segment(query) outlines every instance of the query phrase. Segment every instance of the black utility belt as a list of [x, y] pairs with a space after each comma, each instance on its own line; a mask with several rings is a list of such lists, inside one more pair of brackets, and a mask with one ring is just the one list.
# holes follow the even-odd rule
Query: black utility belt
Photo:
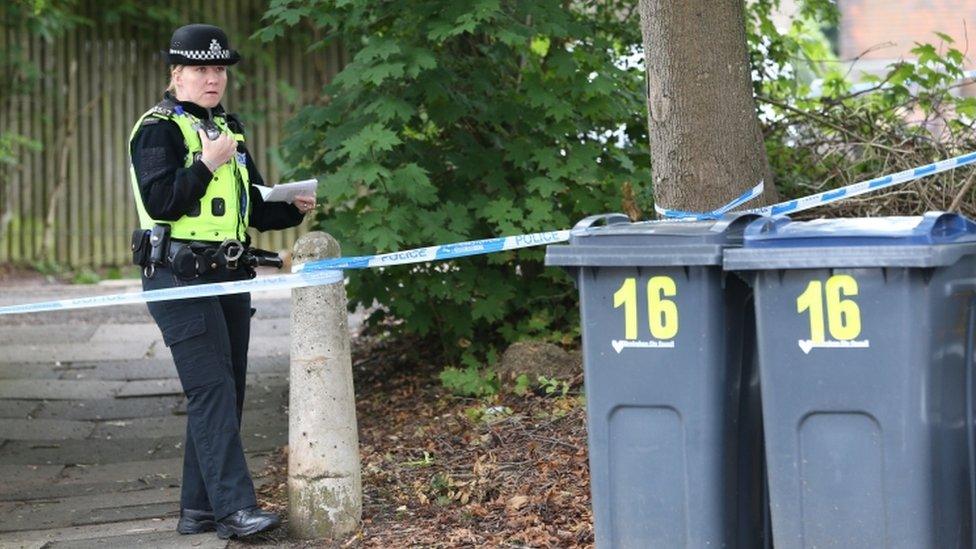
[[203, 275], [224, 270], [236, 270], [243, 269], [253, 278], [255, 267], [264, 266], [282, 267], [282, 261], [277, 253], [250, 247], [235, 239], [229, 239], [219, 243], [213, 242], [177, 240], [169, 238], [169, 225], [158, 224], [151, 230], [140, 229], [134, 232], [132, 238], [133, 263], [142, 267], [145, 275], [149, 278], [153, 277], [157, 268], [169, 266], [177, 276], [184, 280], [191, 280]]

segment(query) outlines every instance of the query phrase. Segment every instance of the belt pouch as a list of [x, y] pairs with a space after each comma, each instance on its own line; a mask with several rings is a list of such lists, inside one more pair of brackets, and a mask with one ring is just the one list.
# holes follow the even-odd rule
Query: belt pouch
[[181, 246], [171, 258], [170, 261], [173, 272], [182, 280], [191, 280], [199, 276], [197, 256], [189, 246]]
[[150, 230], [138, 229], [132, 232], [130, 248], [132, 252], [132, 261], [134, 265], [145, 267], [148, 263], [151, 248], [150, 243]]

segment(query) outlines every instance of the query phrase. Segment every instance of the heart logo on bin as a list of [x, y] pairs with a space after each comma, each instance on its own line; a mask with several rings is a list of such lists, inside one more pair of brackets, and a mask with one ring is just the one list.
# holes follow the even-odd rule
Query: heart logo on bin
[[865, 349], [870, 348], [870, 340], [837, 340], [815, 341], [807, 339], [802, 339], [797, 341], [798, 345], [804, 354], [809, 354], [813, 349], [818, 348], [853, 349]]

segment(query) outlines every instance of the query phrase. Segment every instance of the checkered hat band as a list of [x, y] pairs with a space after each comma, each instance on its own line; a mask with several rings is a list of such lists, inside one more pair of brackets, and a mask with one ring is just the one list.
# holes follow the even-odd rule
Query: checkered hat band
[[182, 50], [170, 49], [168, 53], [175, 55], [180, 55], [188, 59], [197, 60], [230, 59], [231, 55], [230, 50]]

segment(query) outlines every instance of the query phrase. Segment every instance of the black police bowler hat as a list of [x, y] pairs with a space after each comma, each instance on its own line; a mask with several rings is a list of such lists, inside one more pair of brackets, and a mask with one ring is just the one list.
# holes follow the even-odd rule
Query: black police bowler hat
[[229, 41], [225, 32], [217, 26], [202, 24], [189, 24], [175, 30], [172, 36], [169, 51], [165, 52], [168, 64], [173, 65], [234, 65], [241, 59], [238, 52], [229, 48]]

